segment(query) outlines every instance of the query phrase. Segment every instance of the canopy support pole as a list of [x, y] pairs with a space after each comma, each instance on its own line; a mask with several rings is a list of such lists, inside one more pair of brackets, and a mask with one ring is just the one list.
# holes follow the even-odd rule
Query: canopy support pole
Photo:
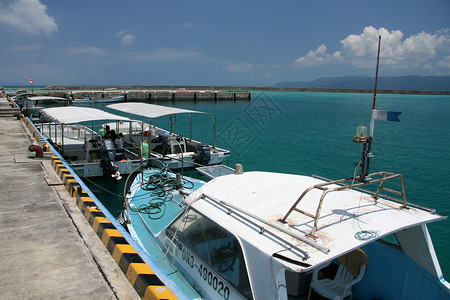
[[213, 114], [212, 116], [213, 120], [213, 148], [216, 148], [216, 115]]
[[193, 114], [189, 113], [190, 123], [190, 134], [189, 139], [192, 140], [192, 124], [193, 126], [192, 121], [192, 115]]

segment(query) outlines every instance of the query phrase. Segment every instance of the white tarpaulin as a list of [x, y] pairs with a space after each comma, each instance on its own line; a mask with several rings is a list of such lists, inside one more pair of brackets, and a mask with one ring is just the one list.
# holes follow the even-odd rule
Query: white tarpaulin
[[42, 117], [51, 122], [54, 122], [62, 124], [71, 124], [88, 121], [105, 121], [109, 120], [122, 121], [132, 121], [131, 119], [113, 114], [95, 108], [83, 107], [67, 106], [65, 107], [56, 107], [52, 108], [42, 109], [41, 112]]
[[202, 114], [210, 114], [203, 112], [177, 108], [144, 103], [136, 102], [126, 102], [124, 103], [112, 104], [107, 106], [107, 108], [135, 115], [137, 115], [149, 118], [155, 118], [167, 115], [186, 113], [191, 114], [191, 113]]
[[69, 99], [60, 97], [42, 96], [36, 96], [34, 97], [28, 97], [28, 100], [35, 101], [66, 101], [70, 101]]

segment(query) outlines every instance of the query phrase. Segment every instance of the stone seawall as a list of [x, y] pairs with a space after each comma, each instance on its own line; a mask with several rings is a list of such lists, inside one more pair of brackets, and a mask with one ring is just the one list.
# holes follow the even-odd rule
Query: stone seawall
[[101, 90], [55, 91], [48, 90], [50, 91], [41, 91], [40, 94], [61, 97], [83, 98], [85, 96], [96, 99], [101, 99], [121, 95], [125, 95], [125, 101], [131, 102], [164, 101], [249, 101], [251, 98], [251, 93], [248, 91], [234, 91], [212, 90], [133, 90], [125, 91], [113, 90], [109, 91]]

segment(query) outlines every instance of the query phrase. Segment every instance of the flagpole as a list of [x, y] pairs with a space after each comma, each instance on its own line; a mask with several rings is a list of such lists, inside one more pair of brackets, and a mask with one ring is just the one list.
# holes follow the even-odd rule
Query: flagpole
[[33, 81], [31, 71], [31, 64], [30, 67], [30, 84], [32, 89], [32, 93], [34, 93], [33, 88]]
[[374, 132], [375, 118], [374, 113], [375, 115], [377, 84], [378, 79], [379, 61], [380, 53], [381, 35], [379, 35], [378, 46], [377, 61], [375, 81], [374, 95], [373, 100], [371, 120], [369, 136], [366, 143], [364, 143], [362, 151], [361, 168], [361, 173], [359, 179], [359, 181], [363, 182], [369, 179], [368, 177], [370, 165], [370, 161], [372, 156], [371, 149], [373, 138]]
[[373, 100], [372, 113], [370, 129], [370, 137], [373, 138], [374, 132], [374, 128], [375, 122], [374, 113], [376, 105], [376, 97], [377, 89], [378, 75], [379, 65], [380, 49], [381, 39], [381, 35], [379, 35], [378, 46], [377, 60], [376, 71], [375, 81], [374, 94]]

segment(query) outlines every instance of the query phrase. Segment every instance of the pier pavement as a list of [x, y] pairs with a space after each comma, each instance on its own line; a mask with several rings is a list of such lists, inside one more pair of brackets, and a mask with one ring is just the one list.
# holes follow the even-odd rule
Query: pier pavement
[[[6, 98], [0, 98], [0, 130], [0, 234], [1, 238], [0, 251], [0, 299], [140, 299], [140, 298], [116, 263], [92, 229], [75, 204], [75, 199], [69, 195], [51, 166], [49, 158], [36, 158], [34, 152], [28, 152], [31, 139], [23, 122], [16, 117]], [[11, 109], [11, 114], [6, 113]]]

